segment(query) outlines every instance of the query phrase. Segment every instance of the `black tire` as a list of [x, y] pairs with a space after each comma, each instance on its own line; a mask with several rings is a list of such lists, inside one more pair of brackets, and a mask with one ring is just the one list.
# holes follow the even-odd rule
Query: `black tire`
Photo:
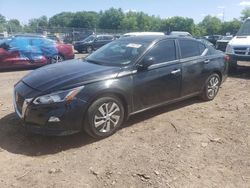
[[207, 78], [207, 79], [205, 83], [205, 85], [201, 95], [201, 99], [205, 101], [209, 101], [213, 100], [216, 96], [219, 90], [221, 83], [221, 79], [219, 75], [215, 73], [211, 75]]
[[86, 49], [87, 54], [88, 53], [92, 53], [93, 49], [93, 47], [91, 46], [87, 46]]
[[[118, 97], [114, 96], [103, 96], [92, 103], [87, 112], [86, 115], [84, 123], [84, 129], [88, 135], [89, 134], [92, 137], [99, 139], [105, 138], [110, 136], [116, 132], [119, 128], [123, 122], [124, 118], [124, 107], [122, 103]], [[115, 109], [113, 110], [118, 110], [120, 111], [116, 111], [113, 115], [110, 115], [112, 111], [113, 105], [114, 103]], [[105, 106], [106, 109], [109, 109], [107, 114], [106, 113], [105, 109], [103, 107]], [[118, 121], [117, 119], [118, 115], [119, 117]], [[113, 123], [117, 121], [117, 124]], [[109, 112], [110, 109], [111, 112]], [[110, 128], [110, 130], [107, 129]], [[99, 110], [102, 109], [101, 111]], [[102, 111], [103, 113], [100, 112]], [[100, 123], [103, 122], [102, 124]]]
[[83, 51], [81, 50], [76, 51], [79, 53], [83, 53]]

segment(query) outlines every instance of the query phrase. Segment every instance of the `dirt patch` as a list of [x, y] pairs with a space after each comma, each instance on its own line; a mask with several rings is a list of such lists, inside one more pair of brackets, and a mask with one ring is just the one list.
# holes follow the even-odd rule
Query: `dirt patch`
[[114, 135], [101, 141], [97, 141], [82, 133], [76, 135], [64, 137], [47, 137], [29, 134], [25, 131], [16, 117], [12, 105], [12, 95], [13, 85], [29, 71], [0, 73], [0, 187], [135, 187], [250, 187], [250, 81], [250, 67], [240, 67], [239, 71], [231, 75], [223, 85], [216, 99], [211, 102], [202, 102], [196, 98], [191, 99], [172, 105], [148, 111], [134, 116]]

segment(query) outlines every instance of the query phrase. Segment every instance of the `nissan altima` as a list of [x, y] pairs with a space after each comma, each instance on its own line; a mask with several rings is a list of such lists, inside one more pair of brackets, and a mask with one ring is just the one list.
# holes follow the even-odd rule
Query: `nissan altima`
[[227, 76], [228, 65], [227, 62], [227, 56], [211, 47], [194, 39], [189, 38], [162, 36], [139, 36], [135, 37], [128, 37], [113, 41], [93, 53], [84, 59], [72, 60], [72, 63], [67, 63], [53, 64], [36, 70], [27, 75], [15, 85], [13, 98], [16, 112], [27, 129], [35, 133], [51, 135], [59, 135], [72, 134], [84, 130], [93, 137], [98, 138], [104, 138], [109, 136], [116, 132], [121, 126], [124, 121], [130, 116], [140, 112], [195, 96], [200, 96], [203, 100], [208, 101], [213, 100], [216, 96], [222, 83]]

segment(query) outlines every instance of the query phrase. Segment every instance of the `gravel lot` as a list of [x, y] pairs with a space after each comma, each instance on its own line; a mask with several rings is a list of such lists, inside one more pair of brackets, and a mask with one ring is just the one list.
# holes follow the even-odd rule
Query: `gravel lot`
[[106, 139], [98, 141], [92, 139], [84, 133], [65, 137], [47, 137], [29, 134], [25, 131], [16, 117], [12, 105], [12, 96], [13, 84], [30, 71], [8, 72], [0, 74], [0, 187], [63, 187], [67, 188], [74, 187], [182, 187], [250, 187], [250, 67], [240, 67], [239, 71], [230, 76], [224, 84], [215, 100], [211, 102], [202, 102], [196, 98], [191, 99], [172, 105], [148, 111], [132, 117], [126, 122], [124, 127], [114, 135]]

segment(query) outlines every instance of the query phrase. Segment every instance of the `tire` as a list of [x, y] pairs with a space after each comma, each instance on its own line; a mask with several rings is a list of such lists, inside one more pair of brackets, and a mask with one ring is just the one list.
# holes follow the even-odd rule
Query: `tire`
[[105, 96], [98, 99], [92, 103], [87, 112], [86, 115], [84, 123], [84, 129], [90, 136], [98, 139], [102, 139], [110, 136], [116, 132], [119, 128], [123, 122], [124, 118], [124, 107], [120, 99], [114, 96]]
[[211, 75], [207, 78], [207, 79], [205, 83], [205, 85], [201, 95], [201, 98], [205, 101], [209, 101], [213, 100], [216, 96], [219, 90], [221, 82], [221, 79], [219, 75], [215, 73]]
[[84, 52], [81, 50], [76, 51], [79, 53], [80, 53]]
[[56, 54], [52, 56], [51, 60], [51, 64], [52, 64], [64, 61], [64, 57], [63, 56], [59, 54]]
[[93, 47], [91, 46], [87, 46], [86, 49], [87, 54], [88, 53], [92, 53], [93, 49]]

